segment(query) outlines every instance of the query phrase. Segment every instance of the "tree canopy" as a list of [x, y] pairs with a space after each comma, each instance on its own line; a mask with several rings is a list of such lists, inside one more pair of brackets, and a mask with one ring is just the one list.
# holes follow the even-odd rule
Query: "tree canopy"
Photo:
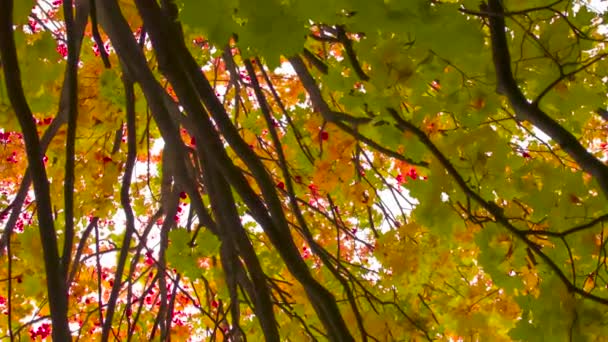
[[608, 75], [606, 13], [599, 2], [576, 0], [222, 0], [0, 0], [0, 320], [0, 338], [65, 341], [71, 340], [278, 341], [528, 341], [603, 341], [608, 334], [608, 229], [608, 124], [607, 89]]

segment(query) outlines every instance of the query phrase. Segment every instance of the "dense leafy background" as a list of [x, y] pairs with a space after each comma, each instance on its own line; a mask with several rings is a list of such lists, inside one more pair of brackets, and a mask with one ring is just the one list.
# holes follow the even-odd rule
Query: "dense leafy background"
[[[225, 0], [131, 0], [19, 1], [0, 0], [0, 67], [0, 222], [2, 226], [0, 273], [1, 336], [13, 340], [75, 337], [86, 340], [291, 340], [325, 340], [602, 341], [607, 334], [606, 199], [608, 193], [606, 83], [608, 79], [605, 16], [599, 4], [582, 1], [354, 0]], [[35, 145], [43, 150], [39, 155], [25, 149]], [[27, 103], [19, 104], [20, 84]]]

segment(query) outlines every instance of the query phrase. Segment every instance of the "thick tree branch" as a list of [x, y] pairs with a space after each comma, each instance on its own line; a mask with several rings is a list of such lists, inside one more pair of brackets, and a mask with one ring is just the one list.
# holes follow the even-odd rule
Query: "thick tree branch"
[[72, 0], [63, 0], [64, 15], [65, 21], [68, 52], [66, 70], [66, 90], [68, 99], [66, 108], [67, 112], [68, 122], [66, 142], [65, 171], [64, 186], [64, 207], [65, 225], [64, 242], [62, 258], [63, 271], [67, 281], [72, 252], [74, 237], [74, 193], [75, 171], [75, 148], [78, 108], [78, 81], [77, 77], [78, 69], [78, 39], [76, 35]]
[[213, 232], [217, 232], [217, 228], [204, 207], [196, 184], [189, 173], [189, 158], [184, 151], [184, 145], [179, 134], [176, 122], [172, 115], [179, 116], [179, 109], [157, 81], [150, 69], [140, 47], [133, 36], [129, 26], [122, 14], [116, 0], [96, 2], [98, 18], [102, 27], [108, 35], [118, 55], [122, 56], [126, 73], [140, 85], [151, 109], [152, 115], [161, 132], [161, 134], [169, 152], [171, 172], [191, 199], [191, 203], [202, 223]]
[[[111, 68], [111, 64], [109, 60], [109, 57], [102, 39], [98, 29], [97, 16], [96, 11], [95, 0], [90, 0], [91, 8], [90, 14], [92, 29], [92, 33], [94, 40], [97, 45], [98, 51], [104, 64], [105, 68]], [[68, 41], [69, 43], [69, 38]]]
[[575, 286], [561, 269], [548, 255], [544, 253], [539, 245], [528, 239], [526, 232], [519, 229], [512, 224], [507, 217], [504, 216], [503, 209], [491, 201], [487, 201], [476, 192], [471, 189], [447, 157], [440, 151], [426, 134], [420, 129], [411, 123], [403, 119], [394, 109], [388, 108], [389, 112], [397, 122], [399, 128], [403, 130], [414, 134], [427, 148], [447, 172], [454, 180], [463, 192], [493, 216], [496, 222], [504, 227], [511, 233], [527, 245], [530, 250], [541, 258], [570, 291], [578, 294], [593, 301], [604, 304], [608, 304], [608, 298], [599, 297], [583, 290]]
[[548, 135], [572, 158], [576, 161], [583, 170], [593, 176], [597, 181], [604, 195], [608, 197], [608, 167], [601, 161], [596, 158], [579, 142], [575, 136], [540, 109], [529, 102], [520, 89], [512, 73], [510, 56], [505, 29], [504, 10], [500, 0], [488, 0], [488, 8], [491, 13], [502, 14], [488, 17], [491, 36], [493, 60], [497, 79], [497, 91], [507, 97], [516, 114], [517, 119], [528, 121]]
[[320, 72], [324, 74], [328, 74], [328, 66], [308, 49], [304, 49], [303, 51], [303, 55], [306, 60], [307, 60]]
[[[289, 232], [287, 222], [273, 182], [259, 159], [239, 135], [205, 76], [200, 72], [200, 68], [183, 44], [183, 40], [175, 40], [174, 36], [180, 36], [179, 30], [163, 18], [156, 2], [147, 0], [137, 0], [136, 4], [150, 34], [154, 48], [159, 55], [159, 61], [164, 72], [172, 84], [182, 104], [188, 113], [194, 116], [208, 139], [205, 148], [209, 148], [210, 157], [216, 160], [216, 166], [222, 169], [228, 180], [240, 194], [264, 229], [291, 272], [303, 286], [312, 304], [332, 339], [336, 341], [351, 341], [352, 337], [342, 318], [333, 295], [316, 280], [312, 276], [307, 266], [304, 262]], [[252, 172], [261, 190], [268, 209], [264, 205], [246, 182], [242, 175], [225, 155], [223, 148], [212, 147], [218, 143], [214, 137], [218, 134], [209, 126], [208, 118], [192, 96], [191, 84], [205, 104], [227, 141]]]
[[[166, 265], [166, 251], [169, 245], [169, 234], [171, 229], [175, 227], [175, 222], [172, 218], [176, 216], [179, 206], [179, 195], [178, 191], [175, 187], [169, 196], [166, 215], [161, 227], [160, 238], [160, 242], [158, 256], [158, 263], [157, 265], [159, 277], [159, 289], [161, 296], [161, 301], [157, 317], [158, 317], [157, 321], [160, 326], [161, 336], [161, 340], [165, 342], [170, 326], [166, 326], [166, 319], [169, 315], [168, 313], [167, 286], [165, 273], [167, 272]], [[152, 331], [156, 328], [156, 322], [155, 324]]]
[[363, 70], [359, 61], [352, 45], [352, 41], [347, 36], [343, 26], [337, 26], [336, 29], [337, 34], [337, 38], [343, 45], [347, 55], [349, 61], [353, 69], [359, 78], [364, 81], [368, 81], [369, 77]]
[[120, 195], [120, 199], [126, 218], [126, 227], [117, 265], [114, 278], [114, 284], [111, 291], [105, 318], [102, 329], [102, 341], [107, 341], [112, 325], [112, 321], [120, 289], [122, 285], [122, 278], [128, 255], [132, 237], [135, 231], [135, 217], [131, 206], [129, 193], [137, 154], [136, 129], [135, 97], [133, 81], [127, 75], [123, 75], [123, 79], [126, 101], [127, 141], [127, 156], [124, 174], [122, 180]]
[[[150, 106], [155, 120], [159, 126], [167, 147], [171, 153], [172, 159], [168, 161], [173, 169], [176, 180], [183, 182], [189, 178], [184, 164], [183, 150], [179, 147], [183, 145], [180, 140], [167, 108], [172, 109], [176, 117], [181, 116], [174, 103], [168, 100], [165, 93], [155, 80], [135, 42], [130, 33], [125, 20], [121, 16], [115, 1], [105, 1], [98, 4], [101, 24], [109, 34], [114, 46], [121, 56], [128, 56], [125, 60], [130, 73], [134, 75], [141, 85]], [[206, 212], [200, 200], [197, 188], [184, 183], [184, 188], [190, 197], [201, 222], [216, 235], [218, 230], [213, 221]], [[255, 274], [263, 274], [258, 284], [265, 286], [263, 273], [254, 271], [255, 266], [249, 263], [250, 273]], [[250, 247], [250, 255], [255, 256], [255, 251]], [[258, 304], [261, 308], [263, 303], [262, 299], [258, 299]], [[241, 245], [241, 253], [246, 249]], [[245, 261], [253, 259], [250, 257], [246, 257]], [[260, 289], [259, 296], [264, 297]], [[236, 241], [244, 241], [240, 239]]]
[[26, 99], [22, 86], [19, 66], [13, 34], [13, 0], [0, 0], [0, 57], [2, 64], [8, 96], [23, 132], [28, 162], [32, 175], [35, 194], [38, 208], [37, 213], [45, 266], [48, 296], [53, 327], [52, 336], [55, 341], [67, 341], [71, 339], [67, 316], [67, 289], [58, 249], [57, 238], [53, 219], [49, 184], [43, 161], [43, 154], [33, 116]]
[[[18, 218], [28, 191], [32, 182], [29, 166], [25, 172], [18, 191], [13, 201], [11, 214], [0, 239], [0, 257], [4, 253], [4, 247], [8, 242]], [[44, 133], [40, 141], [41, 149], [44, 152], [61, 127], [67, 120], [67, 109], [69, 97], [68, 89], [67, 85], [68, 81], [67, 74], [68, 70], [66, 68], [65, 75], [60, 97], [58, 113], [50, 125]], [[88, 4], [90, 0], [76, 0], [76, 14], [75, 21], [78, 55], [80, 54], [82, 40], [84, 35], [84, 30], [86, 26], [89, 9]]]
[[[218, 171], [210, 167], [209, 163], [202, 159], [203, 175], [214, 215], [224, 229], [220, 233], [222, 237], [222, 246], [221, 261], [225, 268], [233, 272], [232, 274], [226, 274], [227, 282], [230, 287], [231, 300], [233, 305], [239, 305], [238, 299], [233, 298], [237, 291], [235, 282], [239, 278], [237, 269], [241, 267], [238, 258], [239, 254], [245, 263], [251, 279], [244, 274], [245, 279], [239, 280], [242, 284], [244, 280], [253, 287], [252, 298], [254, 305], [254, 311], [258, 317], [266, 339], [272, 341], [280, 339], [269, 290], [266, 281], [266, 277], [255, 251], [240, 220], [234, 199], [229, 185]], [[233, 322], [238, 320], [238, 312], [233, 311]]]
[[352, 291], [346, 280], [339, 272], [338, 268], [334, 266], [327, 256], [327, 252], [322, 247], [317, 244], [309, 230], [308, 225], [299, 207], [289, 170], [289, 167], [276, 129], [273, 124], [270, 107], [259, 83], [254, 69], [252, 64], [249, 60], [245, 60], [244, 63], [252, 84], [256, 98], [259, 103], [278, 157], [279, 163], [288, 195], [290, 207], [293, 212], [307, 242], [315, 254], [319, 256], [323, 263], [341, 284], [346, 294], [356, 319], [357, 325], [360, 332], [362, 341], [367, 341], [368, 334], [365, 329], [362, 317], [359, 310]]

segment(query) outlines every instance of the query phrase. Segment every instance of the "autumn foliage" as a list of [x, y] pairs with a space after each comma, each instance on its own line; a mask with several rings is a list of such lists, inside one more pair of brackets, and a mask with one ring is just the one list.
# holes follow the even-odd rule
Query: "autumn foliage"
[[0, 0], [0, 339], [119, 341], [314, 341], [537, 341], [603, 341], [608, 334], [607, 199], [608, 191], [608, 143], [606, 13], [600, 2], [523, 0], [368, 1], [356, 0], [161, 0]]

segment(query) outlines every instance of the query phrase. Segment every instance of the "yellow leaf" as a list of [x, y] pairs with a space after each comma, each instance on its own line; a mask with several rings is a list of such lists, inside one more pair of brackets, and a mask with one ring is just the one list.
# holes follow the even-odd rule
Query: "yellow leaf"
[[583, 286], [584, 291], [588, 292], [592, 291], [595, 287], [595, 277], [593, 273], [592, 273], [588, 275], [585, 280]]

